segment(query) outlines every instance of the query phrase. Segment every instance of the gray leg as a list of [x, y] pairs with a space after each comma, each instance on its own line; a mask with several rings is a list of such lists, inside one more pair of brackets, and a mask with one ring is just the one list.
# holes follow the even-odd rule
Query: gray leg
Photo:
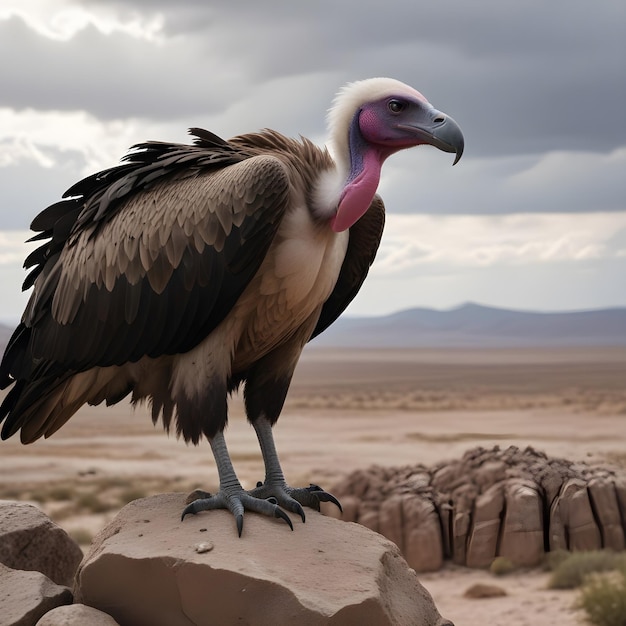
[[259, 442], [265, 465], [265, 482], [258, 484], [256, 489], [250, 491], [251, 495], [260, 498], [273, 498], [281, 506], [300, 515], [304, 523], [305, 515], [302, 505], [307, 506], [316, 510], [320, 511], [320, 502], [333, 502], [342, 511], [340, 503], [333, 495], [326, 492], [318, 486], [313, 484], [305, 488], [293, 488], [286, 484], [275, 446], [271, 424], [264, 416], [260, 416], [253, 423]]
[[276, 498], [261, 498], [248, 492], [243, 489], [236, 475], [229, 456], [223, 433], [219, 432], [210, 442], [217, 466], [220, 482], [220, 489], [216, 495], [203, 494], [207, 496], [196, 500], [187, 505], [182, 514], [182, 520], [188, 514], [196, 514], [201, 511], [217, 509], [228, 509], [235, 516], [239, 536], [241, 536], [243, 527], [244, 510], [250, 510], [283, 519], [293, 529], [291, 521], [287, 514], [277, 505]]

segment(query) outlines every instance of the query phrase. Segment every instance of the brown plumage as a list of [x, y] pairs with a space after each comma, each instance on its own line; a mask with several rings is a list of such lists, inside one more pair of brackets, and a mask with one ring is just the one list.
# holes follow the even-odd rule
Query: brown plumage
[[[335, 158], [305, 139], [296, 141], [269, 130], [223, 140], [207, 131], [192, 129], [195, 139], [192, 145], [151, 142], [136, 146], [119, 166], [84, 179], [65, 193], [64, 199], [43, 211], [31, 224], [37, 239], [47, 240], [25, 260], [32, 269], [24, 285], [34, 289], [21, 322], [9, 342], [0, 369], [0, 387], [12, 386], [0, 409], [3, 440], [19, 431], [24, 444], [54, 433], [84, 404], [115, 403], [130, 394], [133, 402], [149, 400], [154, 418], [195, 444], [206, 435], [216, 456], [222, 490], [188, 512], [225, 505], [236, 514], [240, 533], [244, 507], [287, 518], [275, 503], [258, 499], [273, 496], [284, 506], [304, 516], [299, 502], [312, 506], [332, 497], [321, 490], [295, 490], [272, 479], [268, 492], [246, 494], [236, 480], [223, 440], [228, 394], [244, 383], [247, 415], [257, 430], [269, 476], [280, 470], [269, 428], [278, 418], [303, 345], [333, 322], [356, 295], [376, 254], [384, 222], [384, 206], [374, 193], [382, 160], [397, 149], [427, 142], [448, 151], [462, 152], [462, 137], [450, 117], [443, 124], [420, 94], [394, 80], [375, 79], [354, 84], [339, 98], [331, 124]], [[386, 102], [403, 98], [419, 110], [419, 136], [400, 144], [379, 140], [364, 120], [357, 132], [355, 122], [370, 103], [383, 117], [396, 114]], [[338, 121], [348, 108], [349, 128]]]

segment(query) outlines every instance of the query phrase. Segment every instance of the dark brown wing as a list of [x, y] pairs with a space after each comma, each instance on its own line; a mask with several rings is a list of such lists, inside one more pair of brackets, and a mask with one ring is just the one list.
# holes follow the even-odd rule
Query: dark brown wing
[[311, 338], [320, 334], [337, 319], [355, 297], [367, 275], [376, 255], [383, 232], [385, 217], [384, 205], [382, 199], [376, 194], [367, 212], [349, 230], [349, 242], [346, 254], [336, 286], [324, 305], [317, 325]]
[[[172, 144], [146, 144], [153, 156], [141, 155], [142, 163], [125, 166], [91, 177], [69, 190], [68, 206], [54, 205], [35, 219], [33, 226], [52, 239], [30, 256], [27, 264], [35, 265], [33, 293], [21, 322], [7, 348], [0, 369], [0, 387], [18, 382], [0, 409], [0, 422], [15, 405], [19, 396], [30, 389], [33, 395], [42, 384], [96, 366], [118, 365], [148, 356], [185, 352], [195, 346], [223, 320], [258, 269], [274, 237], [289, 200], [289, 180], [284, 164], [271, 156], [244, 157], [231, 150], [203, 145], [195, 147]], [[3, 437], [13, 432], [10, 418], [3, 429]]]

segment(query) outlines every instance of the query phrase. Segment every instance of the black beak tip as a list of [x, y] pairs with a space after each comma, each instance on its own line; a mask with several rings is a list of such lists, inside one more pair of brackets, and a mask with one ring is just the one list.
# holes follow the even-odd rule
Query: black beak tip
[[451, 152], [455, 152], [455, 158], [453, 164], [453, 166], [457, 164], [463, 155], [464, 149], [464, 136], [459, 126], [452, 118], [448, 118], [450, 124], [448, 130], [448, 138], [451, 148]]
[[463, 154], [464, 149], [464, 145], [462, 141], [458, 147], [457, 147], [455, 159], [454, 158], [453, 166], [457, 164], [461, 158]]

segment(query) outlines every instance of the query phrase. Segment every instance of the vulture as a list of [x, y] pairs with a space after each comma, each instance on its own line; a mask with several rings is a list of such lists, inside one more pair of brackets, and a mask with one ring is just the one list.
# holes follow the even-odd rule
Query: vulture
[[[187, 505], [181, 516], [219, 508], [231, 510], [241, 537], [245, 510], [280, 518], [294, 530], [286, 509], [305, 519], [303, 505], [319, 510], [320, 501], [339, 502], [319, 486], [292, 487], [285, 481], [271, 431], [281, 412], [294, 370], [305, 345], [335, 321], [357, 294], [376, 255], [384, 224], [384, 204], [376, 192], [383, 162], [391, 153], [424, 143], [461, 157], [465, 140], [455, 120], [434, 108], [422, 94], [397, 79], [374, 78], [348, 84], [338, 93], [328, 114], [329, 146], [321, 149], [305, 138], [295, 140], [269, 129], [225, 140], [206, 130], [191, 128], [192, 144], [148, 142], [134, 146], [118, 165], [83, 179], [32, 220], [31, 228], [43, 243], [26, 258], [24, 266], [31, 269], [22, 288], [33, 289], [20, 323], [9, 340], [0, 367], [0, 389], [10, 388], [0, 408], [3, 441], [18, 432], [24, 444], [52, 435], [84, 404], [115, 404], [130, 394], [133, 403], [148, 401], [153, 419], [194, 445], [207, 438], [220, 476], [218, 493], [205, 493]], [[231, 463], [224, 436], [229, 395], [242, 386], [246, 413], [258, 437], [266, 476], [254, 489], [244, 490]]]

